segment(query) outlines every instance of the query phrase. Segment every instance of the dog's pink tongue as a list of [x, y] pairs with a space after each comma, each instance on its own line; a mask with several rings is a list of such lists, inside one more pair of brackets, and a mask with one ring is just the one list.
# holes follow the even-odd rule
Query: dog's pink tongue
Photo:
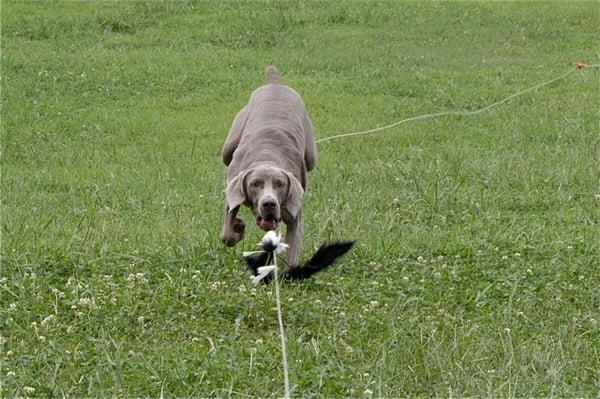
[[272, 220], [268, 221], [264, 219], [257, 219], [257, 221], [256, 222], [260, 229], [267, 231], [275, 230], [277, 227], [277, 222], [276, 220]]

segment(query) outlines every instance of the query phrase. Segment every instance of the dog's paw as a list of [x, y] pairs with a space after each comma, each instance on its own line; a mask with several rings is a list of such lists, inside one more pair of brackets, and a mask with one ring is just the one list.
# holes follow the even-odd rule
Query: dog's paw
[[243, 235], [245, 231], [245, 225], [242, 219], [236, 217], [234, 220], [233, 227], [234, 232], [243, 236]]
[[238, 242], [242, 240], [244, 235], [245, 229], [245, 225], [243, 221], [239, 218], [235, 218], [231, 229], [223, 230], [221, 237], [222, 242], [226, 245], [230, 247], [235, 246]]

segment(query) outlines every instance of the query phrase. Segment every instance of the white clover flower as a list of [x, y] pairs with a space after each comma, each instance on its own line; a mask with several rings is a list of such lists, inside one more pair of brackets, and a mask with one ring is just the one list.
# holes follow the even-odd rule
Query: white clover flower
[[221, 281], [217, 281], [210, 283], [209, 288], [213, 290], [217, 290], [221, 288], [222, 287], [226, 287], [226, 283]]
[[95, 307], [96, 305], [94, 299], [86, 298], [80, 298], [78, 302], [78, 306], [81, 307]]
[[27, 386], [25, 386], [24, 388], [23, 386], [23, 391], [27, 394], [33, 394], [35, 392], [35, 388]]
[[49, 315], [40, 322], [42, 323], [40, 323], [42, 327], [46, 327], [49, 324], [54, 322], [56, 318], [55, 315]]

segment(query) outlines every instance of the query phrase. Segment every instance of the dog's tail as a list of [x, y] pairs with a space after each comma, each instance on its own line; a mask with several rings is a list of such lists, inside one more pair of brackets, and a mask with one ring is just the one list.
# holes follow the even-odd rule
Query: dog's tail
[[280, 84], [282, 83], [280, 79], [279, 74], [277, 70], [273, 65], [269, 65], [266, 69], [265, 76], [266, 74], [266, 80], [268, 84]]
[[[353, 247], [355, 241], [345, 241], [321, 246], [318, 250], [306, 264], [293, 267], [288, 267], [281, 276], [281, 280], [286, 281], [294, 281], [303, 280], [309, 278], [316, 273], [324, 269], [335, 262], [335, 260], [343, 255]], [[271, 253], [265, 252], [259, 252], [244, 256], [244, 260], [255, 276], [258, 275], [258, 268], [265, 265], [269, 264], [271, 260]], [[268, 275], [261, 281], [266, 284], [271, 281], [273, 275]]]

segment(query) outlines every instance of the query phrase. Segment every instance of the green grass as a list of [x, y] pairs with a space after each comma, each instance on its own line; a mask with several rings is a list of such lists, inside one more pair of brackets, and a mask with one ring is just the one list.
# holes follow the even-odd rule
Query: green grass
[[[228, 250], [219, 241], [226, 170], [218, 156], [230, 123], [253, 89], [262, 84], [265, 65], [275, 63], [287, 83], [302, 93], [319, 137], [380, 126], [406, 117], [444, 110], [475, 109], [565, 72], [576, 61], [598, 62], [598, 2], [307, 2], [1, 2], [2, 59], [2, 226], [0, 302], [2, 396], [138, 397], [281, 396], [283, 392], [279, 340], [271, 286], [253, 288], [239, 258], [242, 250], [253, 249], [261, 234], [252, 228], [241, 246]], [[513, 396], [594, 397], [600, 392], [600, 186], [599, 69], [581, 71], [482, 115], [413, 122], [382, 133], [319, 144], [319, 168], [311, 174], [305, 203], [305, 258], [327, 240], [356, 238], [357, 246], [342, 262], [308, 282], [285, 285], [283, 295], [291, 379], [296, 397], [380, 396], [385, 397]]]

